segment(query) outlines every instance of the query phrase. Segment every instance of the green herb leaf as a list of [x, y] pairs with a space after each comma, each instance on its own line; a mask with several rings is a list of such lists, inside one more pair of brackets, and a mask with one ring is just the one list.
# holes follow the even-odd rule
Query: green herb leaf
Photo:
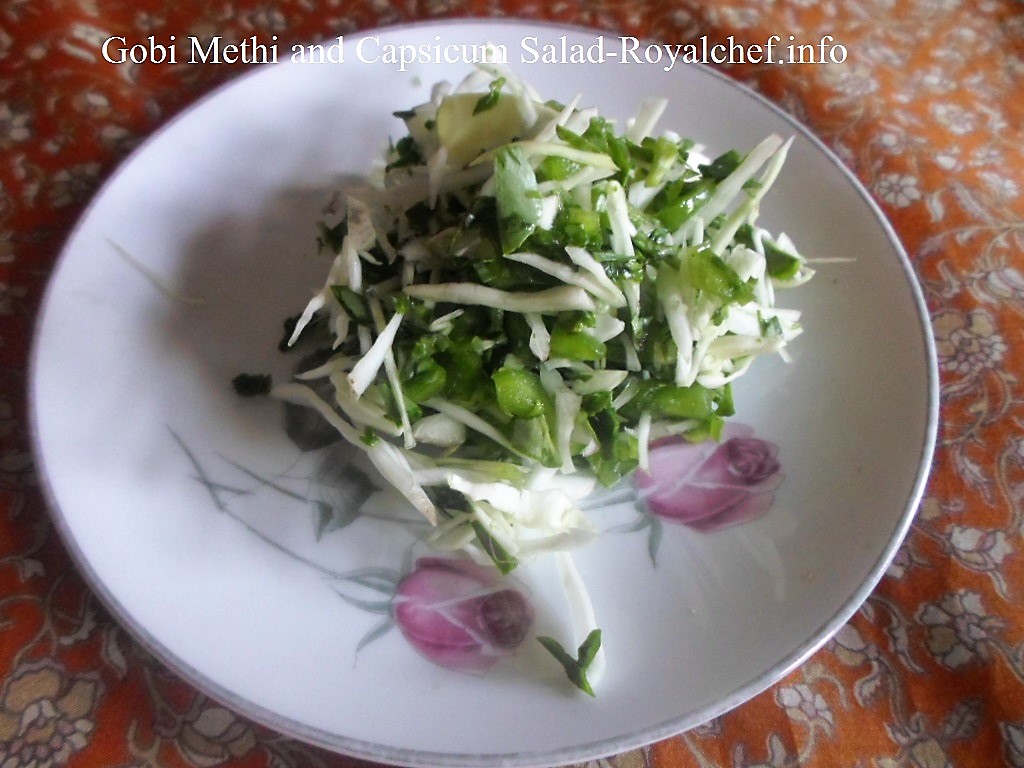
[[422, 163], [424, 160], [419, 147], [411, 136], [406, 136], [399, 140], [395, 145], [393, 149], [393, 159], [386, 165], [385, 170], [388, 171], [398, 168], [407, 167]]
[[472, 114], [476, 115], [494, 107], [497, 103], [500, 96], [500, 92], [506, 81], [504, 77], [493, 80], [490, 84], [488, 93], [480, 98], [475, 105]]
[[462, 340], [439, 356], [439, 362], [445, 370], [445, 385], [444, 394], [447, 399], [469, 405], [479, 404], [487, 399], [489, 387], [481, 356], [473, 349], [469, 340]]
[[720, 182], [730, 175], [740, 164], [744, 158], [737, 151], [733, 150], [729, 150], [716, 158], [709, 164], [700, 166], [699, 169], [705, 177]]
[[[610, 487], [637, 467], [639, 457], [638, 442], [635, 436], [623, 428], [623, 417], [612, 406], [610, 397], [607, 397], [605, 409], [594, 412], [588, 419], [588, 424], [597, 440], [599, 450], [588, 456], [587, 460], [598, 481], [605, 487]], [[601, 401], [594, 399], [584, 402], [591, 409], [600, 407]]]
[[802, 262], [799, 256], [783, 250], [775, 241], [765, 238], [762, 241], [764, 249], [768, 274], [775, 279], [784, 280], [790, 280], [796, 276], [800, 269]]
[[537, 638], [540, 643], [562, 666], [569, 680], [578, 688], [592, 697], [596, 696], [587, 677], [587, 672], [596, 657], [601, 645], [601, 629], [594, 629], [588, 635], [582, 644], [578, 647], [576, 657], [571, 656], [556, 639], [546, 636], [541, 636]]
[[365, 298], [347, 286], [339, 285], [331, 285], [330, 289], [334, 297], [354, 321], [362, 325], [372, 325], [372, 318]]
[[[783, 248], [771, 237], [766, 233], [762, 231], [760, 235], [761, 246], [765, 254], [767, 272], [772, 277], [783, 281], [792, 279], [798, 273], [803, 262], [800, 256]], [[736, 240], [749, 248], [754, 248], [755, 231], [753, 226], [749, 224], [743, 224], [736, 233]]]

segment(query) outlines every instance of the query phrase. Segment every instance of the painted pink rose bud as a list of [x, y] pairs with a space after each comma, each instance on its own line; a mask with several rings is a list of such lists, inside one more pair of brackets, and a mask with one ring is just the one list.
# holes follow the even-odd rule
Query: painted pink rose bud
[[415, 648], [433, 662], [448, 668], [467, 671], [477, 671], [487, 669], [522, 643], [533, 624], [533, 610], [521, 592], [503, 584], [497, 571], [466, 560], [424, 557], [418, 560], [413, 571], [399, 582], [393, 606], [395, 621], [405, 637]]
[[674, 438], [656, 442], [650, 450], [649, 472], [637, 472], [636, 479], [640, 498], [650, 513], [666, 520], [683, 524], [702, 531], [713, 531], [757, 518], [767, 512], [782, 479], [776, 445], [753, 436], [753, 429], [743, 425], [733, 424], [726, 426], [721, 442], [710, 441], [697, 444]]

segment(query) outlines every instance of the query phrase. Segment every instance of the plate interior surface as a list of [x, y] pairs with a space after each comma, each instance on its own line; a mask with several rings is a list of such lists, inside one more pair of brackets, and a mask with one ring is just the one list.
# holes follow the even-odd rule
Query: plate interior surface
[[[646, 531], [608, 533], [576, 556], [603, 628], [609, 671], [593, 701], [571, 689], [532, 644], [482, 674], [452, 672], [417, 654], [395, 628], [355, 650], [388, 616], [355, 607], [330, 573], [400, 568], [415, 539], [387, 522], [363, 519], [317, 541], [310, 504], [266, 488], [255, 476], [312, 494], [318, 457], [298, 451], [283, 433], [278, 403], [237, 399], [229, 383], [241, 371], [267, 371], [284, 378], [294, 361], [276, 351], [284, 318], [295, 314], [323, 281], [327, 262], [316, 250], [316, 224], [338, 191], [362, 176], [402, 124], [391, 114], [426, 100], [434, 81], [458, 81], [470, 67], [416, 63], [404, 71], [383, 63], [264, 66], [201, 101], [143, 145], [100, 191], [66, 246], [48, 290], [35, 343], [31, 384], [35, 441], [54, 518], [78, 565], [115, 616], [175, 671], [245, 715], [310, 742], [371, 759], [407, 764], [510, 765], [556, 764], [623, 750], [697, 725], [769, 686], [818, 647], [865, 599], [896, 550], [919, 500], [934, 441], [936, 394], [934, 357], [921, 296], [895, 237], [861, 188], [813, 138], [757, 97], [703, 67], [624, 65], [517, 64], [523, 38], [593, 45], [596, 32], [515, 23], [465, 22], [394, 28], [374, 33], [383, 44], [505, 43], [515, 69], [545, 97], [565, 102], [576, 95], [622, 122], [648, 97], [667, 97], [670, 105], [658, 126], [698, 140], [711, 155], [729, 148], [749, 149], [770, 132], [795, 137], [787, 164], [764, 206], [760, 224], [789, 234], [808, 257], [848, 259], [820, 265], [814, 281], [779, 300], [802, 311], [806, 332], [792, 344], [793, 361], [764, 360], [736, 387], [737, 419], [777, 446], [784, 478], [768, 515], [712, 535], [665, 523], [655, 563]], [[520, 578], [543, 631], [562, 632], [565, 607], [550, 563], [539, 562]]]

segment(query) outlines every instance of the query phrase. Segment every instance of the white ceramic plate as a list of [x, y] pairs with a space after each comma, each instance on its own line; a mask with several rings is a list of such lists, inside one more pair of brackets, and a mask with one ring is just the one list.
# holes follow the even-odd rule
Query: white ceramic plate
[[[628, 484], [621, 503], [597, 514], [608, 533], [576, 557], [603, 629], [609, 669], [594, 701], [572, 689], [532, 637], [542, 633], [566, 638], [562, 598], [549, 563], [526, 569], [503, 593], [466, 572], [430, 568], [415, 543], [422, 530], [388, 520], [348, 515], [370, 491], [358, 474], [326, 474], [319, 453], [298, 451], [282, 430], [279, 404], [238, 400], [228, 382], [238, 371], [289, 371], [292, 360], [276, 351], [283, 318], [295, 313], [322, 281], [325, 263], [315, 252], [315, 223], [335, 189], [367, 166], [401, 126], [391, 113], [426, 100], [431, 82], [465, 75], [461, 65], [397, 66], [357, 62], [351, 37], [345, 64], [264, 66], [204, 99], [146, 143], [102, 189], [69, 241], [47, 292], [36, 339], [31, 382], [35, 439], [55, 521], [84, 575], [115, 616], [160, 658], [190, 682], [251, 718], [309, 742], [373, 760], [422, 765], [527, 765], [563, 763], [618, 752], [688, 729], [738, 704], [776, 681], [821, 645], [869, 595], [908, 528], [929, 466], [936, 426], [936, 373], [924, 306], [906, 257], [869, 197], [822, 146], [771, 106], [712, 71], [679, 65], [670, 74], [653, 65], [524, 65], [517, 68], [547, 97], [566, 101], [578, 92], [608, 115], [624, 120], [650, 95], [672, 100], [662, 125], [704, 142], [711, 151], [751, 147], [771, 131], [797, 137], [786, 166], [763, 211], [764, 225], [788, 232], [811, 257], [850, 257], [852, 262], [823, 265], [812, 283], [785, 298], [804, 313], [806, 333], [793, 344], [794, 361], [763, 360], [737, 389], [738, 421], [753, 432], [745, 446], [760, 457], [757, 501], [741, 495], [725, 506], [756, 519], [710, 534], [638, 506]], [[505, 43], [516, 57], [523, 37], [593, 44], [597, 33], [529, 24], [461, 21], [380, 31], [380, 44]], [[451, 589], [464, 624], [483, 621], [492, 635], [460, 648], [471, 632], [455, 628], [443, 639], [425, 594]], [[317, 512], [343, 527], [315, 539], [313, 519]], [[396, 511], [375, 495], [366, 510], [385, 519]], [[498, 603], [464, 596], [479, 586]], [[400, 617], [400, 603], [423, 609]]]

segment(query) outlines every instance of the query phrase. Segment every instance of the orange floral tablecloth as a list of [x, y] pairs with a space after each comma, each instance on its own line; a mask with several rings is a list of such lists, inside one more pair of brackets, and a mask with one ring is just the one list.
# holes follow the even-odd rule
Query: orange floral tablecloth
[[162, 667], [111, 620], [74, 570], [48, 519], [35, 476], [26, 423], [26, 366], [34, 318], [48, 274], [73, 223], [101, 182], [140, 140], [203, 93], [244, 71], [239, 65], [118, 67], [101, 60], [98, 47], [108, 36], [277, 35], [282, 44], [311, 41], [382, 25], [440, 17], [502, 15], [563, 21], [672, 43], [708, 38], [760, 42], [773, 33], [813, 40], [832, 34], [850, 54], [844, 64], [780, 67], [746, 64], [728, 70], [810, 126], [862, 180], [894, 223], [921, 281], [933, 322], [941, 377], [941, 426], [932, 479], [909, 537], [877, 591], [833, 640], [784, 680], [734, 711], [685, 734], [608, 760], [619, 766], [874, 766], [1024, 766], [1024, 332], [1024, 4], [1010, 0], [685, 0], [653, 4], [628, 0], [506, 0], [498, 5], [468, 0], [5, 0], [0, 5], [0, 737], [1, 768], [46, 768], [50, 766], [345, 766], [357, 764], [265, 730], [224, 709]]

